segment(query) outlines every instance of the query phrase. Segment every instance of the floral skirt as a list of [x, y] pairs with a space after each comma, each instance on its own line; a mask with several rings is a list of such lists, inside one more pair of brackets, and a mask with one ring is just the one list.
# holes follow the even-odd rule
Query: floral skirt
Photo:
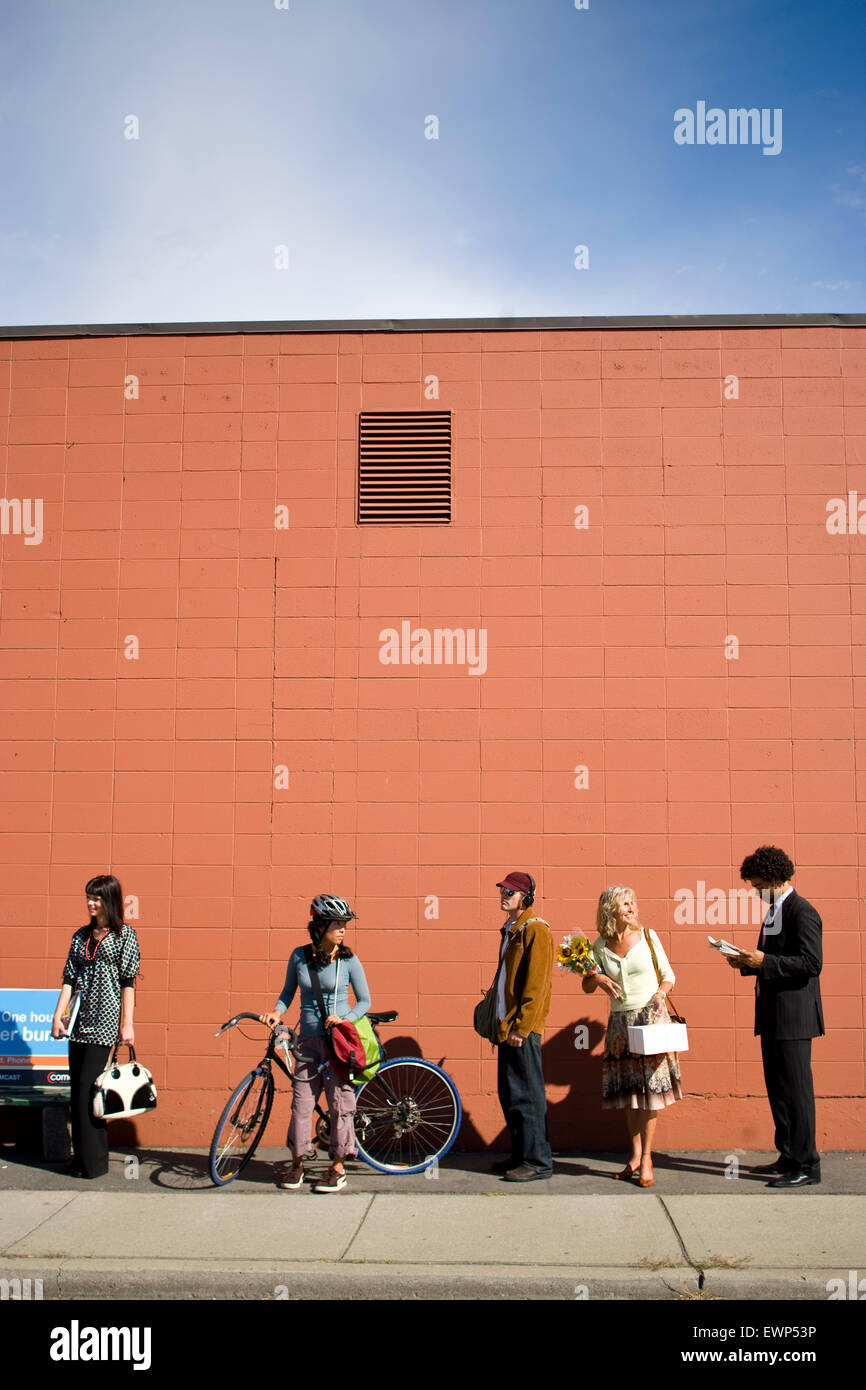
[[642, 1009], [611, 1012], [607, 1027], [602, 1063], [602, 1108], [610, 1109], [660, 1110], [682, 1098], [679, 1062], [676, 1054], [639, 1055], [630, 1053], [628, 1045], [628, 1026], [670, 1021], [667, 1008], [663, 1008], [661, 1016], [653, 1021], [649, 1002]]

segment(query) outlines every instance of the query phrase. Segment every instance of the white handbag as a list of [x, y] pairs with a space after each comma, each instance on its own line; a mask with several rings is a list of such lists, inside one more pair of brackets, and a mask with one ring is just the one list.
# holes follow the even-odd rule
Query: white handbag
[[[629, 1025], [628, 1030], [628, 1050], [635, 1055], [651, 1056], [688, 1051], [689, 1045], [685, 1019], [679, 1014], [669, 994], [666, 1003], [670, 1018], [670, 1022], [639, 1025]], [[649, 931], [645, 927], [644, 935], [651, 954], [658, 984], [662, 983], [658, 962]]]
[[120, 1064], [117, 1059], [119, 1047], [123, 1044], [117, 1043], [109, 1065], [95, 1080], [92, 1102], [93, 1115], [97, 1118], [106, 1120], [132, 1117], [154, 1109], [157, 1104], [157, 1091], [151, 1074], [147, 1068], [137, 1062], [133, 1046], [129, 1044], [130, 1061]]
[[673, 1021], [669, 1023], [660, 1023], [649, 1025], [629, 1025], [628, 1030], [628, 1049], [633, 1055], [648, 1056], [684, 1052], [689, 1050], [687, 1029], [684, 1022]]

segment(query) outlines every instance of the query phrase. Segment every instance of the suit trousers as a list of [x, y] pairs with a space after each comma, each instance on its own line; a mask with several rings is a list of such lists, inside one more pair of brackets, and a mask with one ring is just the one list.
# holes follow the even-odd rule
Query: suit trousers
[[531, 1033], [519, 1048], [503, 1043], [498, 1044], [498, 1095], [511, 1139], [512, 1155], [516, 1166], [525, 1165], [547, 1173], [554, 1169], [547, 1127], [547, 1105], [541, 1058], [541, 1033]]
[[761, 1046], [765, 1083], [775, 1125], [775, 1144], [781, 1156], [793, 1170], [808, 1169], [818, 1164], [819, 1158], [816, 1146], [816, 1115], [811, 1063], [811, 1039], [778, 1040], [761, 1036]]
[[109, 1148], [106, 1120], [94, 1117], [92, 1109], [92, 1093], [95, 1080], [106, 1068], [112, 1048], [108, 1046], [77, 1042], [70, 1039], [68, 1047], [71, 1096], [71, 1123], [72, 1143], [75, 1162], [86, 1178], [97, 1178], [107, 1173], [109, 1165]]

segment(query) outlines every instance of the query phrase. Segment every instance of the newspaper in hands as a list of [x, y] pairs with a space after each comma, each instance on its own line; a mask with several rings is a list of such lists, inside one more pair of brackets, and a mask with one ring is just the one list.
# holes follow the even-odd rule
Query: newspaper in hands
[[717, 939], [708, 935], [708, 941], [712, 947], [724, 955], [731, 956], [743, 954], [741, 949], [722, 939]]

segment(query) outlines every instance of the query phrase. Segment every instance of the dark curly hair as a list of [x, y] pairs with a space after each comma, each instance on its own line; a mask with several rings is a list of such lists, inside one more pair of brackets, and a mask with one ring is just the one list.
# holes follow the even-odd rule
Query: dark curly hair
[[769, 884], [776, 884], [785, 882], [791, 878], [795, 871], [795, 866], [787, 854], [782, 850], [773, 846], [762, 846], [745, 858], [741, 865], [740, 874], [743, 880], [760, 879]]
[[[331, 962], [331, 956], [320, 948], [321, 939], [330, 927], [334, 925], [334, 920], [322, 917], [314, 913], [307, 927], [313, 946], [313, 963], [319, 967], [327, 967]], [[349, 959], [355, 954], [349, 947], [342, 943], [338, 946], [335, 959]]]

